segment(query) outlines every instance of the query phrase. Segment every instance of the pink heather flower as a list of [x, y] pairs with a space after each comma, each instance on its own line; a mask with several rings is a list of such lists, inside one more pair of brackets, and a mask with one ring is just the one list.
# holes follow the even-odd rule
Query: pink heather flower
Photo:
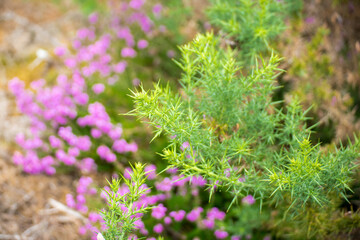
[[75, 95], [74, 98], [77, 104], [78, 103], [80, 105], [84, 105], [88, 103], [89, 98], [88, 94], [84, 93], [80, 93], [82, 94]]
[[88, 207], [85, 205], [81, 204], [77, 204], [76, 207], [77, 210], [83, 213], [86, 213], [88, 211]]
[[173, 184], [172, 180], [166, 177], [166, 178], [163, 179], [163, 181], [155, 183], [156, 189], [160, 191], [168, 192], [172, 190]]
[[78, 142], [76, 146], [76, 147], [82, 151], [86, 151], [90, 150], [92, 144], [89, 136], [80, 136], [82, 137], [78, 137]]
[[202, 221], [205, 227], [209, 229], [213, 229], [215, 224], [214, 220], [212, 219], [205, 219]]
[[156, 166], [152, 164], [147, 166], [146, 166], [144, 170], [145, 172], [146, 177], [147, 175], [147, 179], [151, 180], [156, 178]]
[[226, 214], [225, 213], [225, 212], [219, 210], [219, 209], [215, 207], [213, 208], [209, 211], [207, 212], [207, 216], [209, 219], [213, 219], [222, 220], [224, 219]]
[[87, 229], [83, 226], [81, 226], [78, 231], [80, 235], [85, 235], [87, 231]]
[[123, 73], [125, 70], [127, 66], [127, 62], [126, 61], [122, 61], [112, 66], [114, 72], [117, 73]]
[[87, 194], [89, 191], [88, 189], [90, 184], [91, 184], [93, 180], [91, 179], [93, 178], [87, 177], [81, 177], [79, 181], [77, 186], [77, 190], [76, 190], [79, 195]]
[[40, 79], [36, 81], [32, 81], [30, 85], [31, 87], [32, 88], [37, 91], [41, 90], [41, 88], [45, 85], [45, 81], [44, 79]]
[[84, 160], [83, 158], [79, 164], [78, 163], [78, 168], [82, 171], [86, 173], [88, 173], [96, 170], [97, 168], [97, 167], [94, 160], [91, 158], [84, 158]]
[[128, 145], [126, 141], [123, 139], [118, 140], [114, 141], [112, 148], [115, 151], [119, 153], [122, 153], [127, 151], [127, 145]]
[[167, 53], [167, 56], [170, 58], [174, 58], [175, 56], [175, 51], [171, 50], [170, 49]]
[[206, 186], [204, 185], [208, 182], [201, 176], [192, 176], [190, 179], [190, 181], [193, 186], [197, 186], [201, 187]]
[[106, 120], [99, 119], [95, 121], [95, 126], [97, 126], [103, 133], [108, 134], [112, 128], [112, 124]]
[[155, 233], [158, 233], [159, 234], [163, 232], [164, 228], [162, 224], [160, 223], [158, 224], [156, 224], [153, 229]]
[[198, 207], [194, 209], [189, 213], [188, 213], [186, 217], [188, 221], [189, 220], [191, 222], [193, 222], [197, 220], [200, 216], [201, 212], [203, 212], [203, 208], [199, 207]]
[[118, 29], [117, 33], [116, 33], [118, 38], [123, 39], [126, 41], [128, 47], [133, 47], [135, 43], [133, 36], [131, 33], [130, 29], [126, 27], [124, 28], [122, 28]]
[[97, 70], [93, 67], [89, 66], [86, 66], [82, 68], [82, 72], [85, 77], [89, 77], [95, 73], [96, 71]]
[[113, 85], [120, 79], [118, 77], [114, 76], [113, 77], [109, 77], [107, 80], [107, 82], [109, 85]]
[[126, 150], [129, 152], [136, 152], [138, 149], [138, 147], [136, 143], [131, 143], [127, 145]]
[[183, 210], [178, 210], [180, 211], [175, 212], [177, 211], [173, 211], [169, 213], [169, 216], [173, 217], [175, 221], [180, 222], [178, 221], [182, 221], [185, 216], [186, 212]]
[[88, 194], [90, 195], [94, 195], [98, 193], [97, 192], [96, 188], [92, 188], [88, 190]]
[[190, 143], [189, 145], [189, 141], [188, 143], [187, 141], [183, 143], [181, 147], [180, 147], [183, 152], [188, 146], [189, 148]]
[[75, 208], [76, 204], [76, 203], [72, 195], [71, 194], [67, 194], [66, 197], [66, 202], [67, 206], [69, 206], [71, 208]]
[[172, 220], [170, 217], [165, 217], [164, 219], [164, 223], [168, 225], [171, 224]]
[[100, 83], [93, 85], [92, 89], [95, 94], [99, 94], [103, 92], [105, 89], [105, 88], [104, 84]]
[[305, 20], [305, 21], [307, 24], [311, 24], [315, 22], [315, 18], [313, 17], [307, 17]]
[[173, 176], [171, 180], [173, 186], [181, 187], [185, 185], [186, 181], [187, 183], [189, 179], [187, 176], [185, 179], [184, 175], [179, 175], [181, 176]]
[[120, 138], [122, 134], [123, 131], [121, 127], [115, 127], [114, 129], [110, 130], [110, 133], [109, 131], [108, 135], [111, 139], [115, 141], [115, 140]]
[[133, 172], [131, 168], [127, 167], [126, 167], [124, 171], [124, 177], [127, 179], [131, 179], [131, 175]]
[[102, 133], [99, 129], [93, 128], [91, 130], [91, 136], [94, 138], [100, 138], [102, 135]]
[[77, 39], [75, 39], [74, 41], [73, 39], [72, 45], [75, 50], [80, 50], [82, 46], [82, 44], [81, 40]]
[[16, 77], [14, 78], [13, 79], [9, 81], [8, 86], [9, 90], [16, 96], [19, 96], [22, 92], [23, 94], [23, 90], [25, 86], [25, 83], [18, 78]]
[[216, 230], [214, 233], [215, 237], [218, 239], [224, 239], [228, 237], [228, 233], [226, 231]]
[[135, 221], [134, 224], [137, 229], [143, 229], [145, 226], [143, 222], [139, 219]]
[[148, 47], [148, 42], [146, 40], [142, 39], [138, 41], [137, 45], [139, 49], [143, 49], [147, 47]]
[[62, 46], [59, 46], [54, 49], [54, 54], [60, 57], [64, 55], [65, 55], [65, 54], [67, 50], [66, 48]]
[[56, 173], [56, 169], [53, 167], [48, 167], [45, 169], [45, 173], [49, 175], [52, 175]]
[[149, 33], [152, 27], [152, 23], [150, 19], [145, 14], [138, 12], [139, 13], [134, 13], [132, 17], [138, 22], [144, 33]]
[[255, 203], [255, 200], [253, 196], [252, 195], [248, 195], [242, 199], [242, 203], [249, 205], [251, 205]]
[[160, 204], [156, 207], [152, 208], [152, 215], [151, 213], [152, 217], [153, 217], [157, 219], [160, 219], [164, 217], [167, 210], [167, 208], [162, 205], [164, 204]]
[[153, 14], [157, 17], [161, 17], [160, 16], [163, 6], [159, 3], [155, 5], [154, 6], [152, 10]]
[[127, 47], [125, 49], [124, 47], [121, 51], [122, 58], [123, 57], [128, 57], [132, 58], [136, 56], [136, 52], [133, 48]]
[[336, 104], [337, 100], [336, 96], [333, 96], [331, 101], [331, 105], [334, 106]]
[[177, 168], [170, 168], [165, 171], [171, 174], [176, 174], [178, 170]]
[[66, 59], [64, 63], [65, 63], [65, 65], [69, 68], [75, 68], [77, 64], [76, 59], [72, 58], [67, 58], [69, 59]]
[[49, 137], [49, 142], [51, 146], [51, 147], [56, 148], [60, 148], [62, 147], [62, 143], [61, 140], [56, 137], [52, 135]]
[[69, 148], [68, 151], [68, 155], [70, 156], [77, 157], [80, 153], [79, 149], [75, 147], [71, 147], [73, 148]]
[[62, 160], [64, 163], [64, 164], [69, 165], [74, 165], [76, 162], [76, 158], [72, 156], [68, 156]]
[[88, 37], [89, 33], [89, 29], [85, 28], [81, 28], [83, 29], [79, 29], [77, 32], [77, 37], [80, 39], [84, 39]]
[[106, 55], [102, 55], [100, 58], [100, 62], [103, 64], [107, 64], [111, 61], [112, 57], [108, 54], [104, 54]]
[[134, 78], [132, 81], [133, 86], [139, 86], [141, 82], [138, 78]]
[[116, 155], [110, 151], [109, 151], [106, 156], [105, 160], [108, 162], [115, 162], [116, 160]]
[[94, 212], [90, 212], [89, 214], [89, 218], [90, 222], [96, 222], [100, 220], [102, 220], [102, 218], [100, 214]]
[[[112, 127], [112, 125], [107, 118], [108, 118], [108, 116], [105, 112], [104, 116], [106, 116], [106, 120], [104, 119], [99, 119], [95, 120], [95, 126], [96, 126], [104, 133], [108, 134], [110, 131]], [[99, 118], [98, 116], [97, 118]]]
[[143, 6], [144, 2], [144, 0], [132, 0], [129, 4], [130, 7], [134, 9], [139, 9]]
[[232, 235], [231, 240], [241, 240], [241, 237], [239, 236], [233, 236]]
[[106, 156], [110, 150], [107, 146], [103, 145], [100, 145], [97, 149], [97, 153], [101, 158], [105, 159], [106, 157]]
[[86, 200], [84, 196], [80, 194], [78, 195], [77, 195], [76, 199], [79, 204], [85, 204], [86, 202]]
[[231, 170], [232, 169], [228, 168], [224, 170], [224, 173], [227, 178], [229, 178], [231, 174]]
[[[195, 188], [191, 190], [191, 194], [194, 196], [198, 196], [199, 195], [199, 191], [198, 188]], [[183, 194], [186, 195], [186, 194], [187, 193]]]
[[88, 20], [90, 24], [95, 24], [98, 20], [98, 14], [95, 12], [93, 12], [93, 13], [89, 15]]
[[46, 166], [49, 166], [53, 164], [54, 162], [54, 160], [52, 156], [49, 155], [44, 157], [41, 159], [42, 164]]
[[15, 151], [13, 156], [13, 160], [16, 165], [20, 165], [24, 162], [24, 158], [22, 154], [20, 152], [16, 151]]
[[138, 231], [143, 235], [148, 235], [149, 233], [147, 229], [143, 228], [142, 228]]
[[61, 160], [59, 161], [65, 161], [63, 160], [67, 158], [66, 152], [65, 154], [64, 150], [60, 149], [58, 149], [55, 154], [57, 159]]

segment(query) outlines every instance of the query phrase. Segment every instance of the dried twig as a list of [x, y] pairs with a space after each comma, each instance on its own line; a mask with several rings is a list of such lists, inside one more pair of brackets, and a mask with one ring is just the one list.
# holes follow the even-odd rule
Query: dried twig
[[61, 203], [53, 199], [49, 199], [49, 204], [53, 207], [72, 216], [72, 217], [77, 218], [86, 222], [87, 220], [84, 216], [79, 213], [80, 212], [75, 211]]
[[0, 239], [3, 240], [3, 239], [5, 240], [9, 239], [10, 240], [24, 240], [28, 238], [24, 238], [19, 235], [12, 235], [4, 234], [0, 234]]
[[48, 221], [44, 220], [39, 223], [35, 225], [34, 225], [27, 229], [22, 233], [21, 237], [29, 237], [34, 234], [41, 232], [44, 232], [44, 228], [45, 229], [47, 228], [49, 224]]

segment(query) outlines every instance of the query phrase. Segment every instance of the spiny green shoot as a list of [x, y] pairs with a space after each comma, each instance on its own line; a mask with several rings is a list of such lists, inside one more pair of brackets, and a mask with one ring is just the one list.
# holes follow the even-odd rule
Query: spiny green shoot
[[130, 175], [130, 179], [122, 178], [128, 190], [123, 194], [119, 193], [121, 186], [121, 178], [114, 179], [110, 182], [108, 182], [111, 190], [110, 191], [104, 190], [106, 192], [108, 203], [108, 208], [101, 211], [101, 214], [106, 223], [108, 229], [102, 233], [103, 237], [107, 240], [127, 240], [129, 236], [136, 228], [136, 221], [140, 219], [141, 214], [144, 214], [150, 207], [141, 206], [139, 209], [135, 204], [144, 193], [149, 189], [145, 187], [146, 176], [144, 170], [144, 165], [140, 163], [136, 163], [135, 166], [131, 166], [133, 171]]

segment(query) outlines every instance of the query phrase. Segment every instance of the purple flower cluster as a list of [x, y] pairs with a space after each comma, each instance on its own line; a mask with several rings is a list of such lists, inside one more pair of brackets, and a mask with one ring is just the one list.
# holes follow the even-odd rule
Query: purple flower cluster
[[[153, 24], [143, 8], [145, 1], [133, 0], [128, 3], [122, 3], [120, 8], [114, 10], [114, 15], [111, 19], [110, 27], [101, 31], [105, 32], [100, 36], [96, 35], [99, 16], [95, 13], [89, 16], [90, 27], [82, 28], [78, 30], [71, 49], [61, 46], [55, 48], [54, 52], [72, 74], [59, 74], [54, 85], [49, 86], [44, 79], [33, 81], [30, 89], [25, 88], [25, 83], [16, 78], [12, 79], [9, 83], [9, 88], [15, 96], [18, 109], [31, 119], [31, 137], [20, 133], [16, 138], [16, 142], [24, 149], [24, 153], [16, 152], [14, 156], [14, 162], [22, 166], [25, 172], [33, 174], [45, 173], [52, 174], [56, 172], [55, 168], [59, 163], [76, 166], [86, 172], [96, 169], [95, 161], [83, 153], [90, 151], [95, 139], [104, 138], [111, 138], [112, 146], [103, 145], [94, 147], [100, 159], [110, 162], [116, 161], [116, 153], [137, 152], [137, 145], [121, 139], [122, 131], [121, 127], [113, 124], [103, 105], [99, 102], [91, 102], [93, 94], [98, 95], [106, 91], [107, 85], [114, 85], [118, 80], [119, 75], [127, 69], [129, 59], [135, 57], [138, 51], [148, 48], [149, 42], [145, 39], [153, 35]], [[145, 36], [137, 41], [132, 32], [132, 25], [136, 25], [142, 29]], [[124, 45], [120, 50], [123, 60], [117, 60], [115, 54], [120, 40]], [[86, 135], [75, 134], [78, 128], [90, 128], [90, 133]], [[153, 13], [159, 15], [161, 11], [161, 5], [156, 5]], [[89, 114], [85, 116], [79, 116], [79, 112], [83, 112], [86, 108]], [[100, 79], [107, 79], [107, 82], [93, 82], [93, 79]], [[120, 9], [121, 14], [117, 14]]]
[[[137, 147], [134, 143], [129, 144], [121, 138], [122, 128], [112, 124], [103, 105], [97, 102], [88, 104], [89, 98], [87, 92], [84, 78], [79, 74], [73, 74], [71, 79], [64, 75], [58, 75], [56, 86], [46, 87], [43, 80], [34, 81], [31, 85], [33, 91], [25, 89], [23, 82], [16, 78], [9, 82], [9, 88], [16, 97], [17, 106], [21, 112], [29, 117], [31, 121], [31, 136], [27, 137], [23, 134], [18, 134], [15, 139], [17, 144], [23, 148], [25, 153], [15, 152], [14, 157], [15, 164], [22, 166], [25, 172], [33, 174], [43, 173], [50, 174], [55, 174], [55, 166], [61, 163], [68, 165], [73, 165], [86, 172], [88, 172], [96, 169], [96, 165], [94, 160], [88, 157], [82, 158], [91, 148], [93, 143], [91, 138], [96, 139], [105, 136], [113, 141], [115, 150], [120, 148], [119, 145], [120, 142], [122, 151], [116, 151], [120, 153], [132, 151], [136, 151]], [[79, 128], [91, 127], [91, 135], [76, 135], [73, 131], [73, 125]], [[103, 154], [98, 151], [99, 157], [109, 162], [116, 161], [116, 156], [110, 150]], [[78, 117], [77, 111], [83, 109], [84, 105], [88, 105], [88, 109], [89, 115], [82, 117]], [[46, 156], [40, 158], [39, 155]]]
[[69, 207], [74, 209], [84, 214], [88, 214], [88, 219], [87, 223], [79, 228], [79, 234], [82, 235], [86, 234], [88, 232], [99, 232], [99, 229], [95, 226], [100, 224], [101, 230], [105, 230], [106, 226], [104, 221], [101, 216], [101, 215], [95, 212], [90, 212], [86, 204], [86, 196], [91, 196], [96, 194], [97, 190], [90, 186], [93, 182], [92, 178], [88, 177], [81, 177], [77, 185], [76, 191], [76, 195], [68, 194], [66, 196], [66, 203]]
[[88, 212], [88, 208], [86, 205], [86, 200], [85, 195], [93, 195], [97, 193], [97, 190], [94, 188], [89, 188], [93, 181], [92, 178], [88, 177], [81, 177], [78, 183], [76, 191], [77, 193], [76, 197], [72, 196], [74, 195], [68, 194], [66, 196], [66, 204], [70, 207], [75, 209], [83, 213], [87, 213]]
[[[171, 224], [180, 224], [185, 221], [196, 224], [199, 228], [214, 230], [215, 238], [222, 239], [220, 235], [216, 231], [225, 232], [215, 228], [215, 220], [223, 221], [225, 217], [225, 212], [221, 211], [217, 208], [213, 208], [205, 210], [201, 207], [196, 207], [189, 211], [182, 210], [184, 209], [170, 211], [171, 206], [166, 206], [166, 201], [179, 194], [185, 189], [197, 189], [206, 185], [206, 181], [201, 177], [183, 178], [177, 175], [177, 170], [173, 169], [169, 170], [170, 176], [161, 180], [157, 174], [155, 165], [149, 165], [145, 168], [145, 172], [148, 176], [148, 179], [155, 181], [157, 185], [165, 184], [168, 186], [150, 189], [146, 185], [140, 186], [148, 190], [134, 203], [134, 209], [138, 209], [142, 207], [151, 206], [150, 216], [156, 223], [152, 226], [148, 226], [141, 220], [142, 214], [138, 214], [134, 217], [140, 218], [135, 223], [139, 234], [148, 238], [146, 239], [153, 239], [150, 234], [162, 234], [167, 226], [171, 227]], [[105, 224], [98, 214], [88, 212], [84, 195], [92, 195], [94, 190], [90, 188], [91, 178], [86, 177], [82, 177], [77, 187], [77, 193], [76, 197], [69, 194], [66, 198], [68, 206], [84, 213], [88, 213], [88, 223], [83, 226], [79, 230], [81, 234], [92, 233], [95, 240], [98, 229], [107, 229]], [[123, 183], [116, 194], [122, 197], [129, 192], [128, 187]], [[106, 186], [100, 196], [106, 201], [107, 197], [106, 191], [111, 192], [110, 188]], [[124, 170], [124, 177], [129, 178], [132, 171], [129, 167]], [[137, 239], [137, 235], [133, 235], [131, 239]], [[126, 212], [125, 206], [119, 206]]]
[[[195, 176], [186, 178], [177, 175], [177, 169], [171, 169], [166, 171], [171, 174], [169, 177], [165, 177], [161, 181], [158, 176], [155, 181], [156, 190], [157, 194], [154, 194], [155, 191], [149, 191], [146, 195], [142, 196], [139, 204], [147, 206], [153, 206], [151, 213], [151, 217], [157, 222], [152, 229], [154, 234], [159, 234], [163, 233], [166, 227], [174, 223], [181, 223], [184, 221], [195, 223], [199, 228], [214, 230], [214, 235], [216, 239], [225, 239], [229, 234], [221, 229], [216, 229], [215, 225], [215, 221], [223, 221], [226, 215], [225, 212], [221, 211], [216, 207], [205, 210], [201, 207], [196, 207], [187, 212], [182, 209], [175, 211], [168, 211], [171, 206], [167, 207], [162, 202], [173, 197], [173, 194], [184, 194], [189, 188], [193, 190], [206, 185], [207, 181], [200, 176]], [[149, 165], [146, 171], [149, 176], [156, 176], [156, 167], [153, 165]], [[140, 224], [139, 232], [144, 236], [148, 236], [149, 232], [145, 224]], [[125, 171], [125, 177], [131, 173], [131, 169], [127, 168]], [[204, 213], [206, 217], [202, 217]], [[154, 239], [150, 237], [146, 239]]]

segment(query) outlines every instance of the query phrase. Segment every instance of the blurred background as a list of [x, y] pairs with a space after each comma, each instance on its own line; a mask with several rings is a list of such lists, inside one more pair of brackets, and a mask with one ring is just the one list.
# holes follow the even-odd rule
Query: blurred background
[[[229, 32], [229, 28], [216, 21], [218, 17], [215, 6], [220, 1], [196, 0], [146, 0], [137, 6], [135, 1], [105, 0], [0, 0], [0, 239], [91, 239], [91, 234], [80, 230], [88, 215], [66, 205], [66, 194], [74, 194], [80, 177], [90, 175], [98, 190], [106, 185], [105, 178], [109, 178], [116, 172], [123, 172], [130, 162], [140, 161], [155, 164], [159, 171], [167, 166], [158, 154], [166, 146], [167, 140], [164, 136], [151, 143], [153, 129], [142, 124], [133, 117], [121, 115], [133, 109], [129, 89], [137, 88], [141, 82], [147, 89], [160, 79], [164, 83], [168, 82], [175, 89], [181, 86], [177, 82], [182, 73], [173, 60], [180, 57], [178, 46], [191, 41], [197, 34], [213, 30], [217, 36], [230, 35], [223, 40], [236, 48], [245, 49], [244, 40]], [[308, 125], [319, 122], [312, 137], [312, 142], [319, 142], [324, 151], [331, 150], [353, 138], [360, 129], [360, 2], [356, 0], [318, 0], [290, 1], [277, 1], [290, 4], [286, 16], [282, 16], [284, 26], [276, 36], [269, 38], [269, 44], [283, 59], [280, 68], [286, 71], [277, 77], [280, 87], [273, 96], [273, 100], [284, 100], [284, 105], [295, 98], [300, 100], [305, 111], [310, 107]], [[113, 36], [108, 54], [114, 64], [126, 61], [126, 70], [119, 66], [110, 73], [89, 73], [89, 89], [96, 83], [105, 84], [105, 91], [98, 94], [95, 90], [89, 93], [90, 102], [98, 101], [103, 104], [114, 125], [120, 122], [124, 138], [129, 144], [136, 143], [137, 150], [128, 149], [118, 156], [116, 164], [97, 162], [97, 171], [82, 172], [60, 164], [54, 174], [28, 174], [21, 164], [14, 164], [14, 151], [22, 151], [18, 142], [19, 134], [30, 137], [34, 134], [31, 129], [33, 123], [31, 117], [19, 110], [16, 96], [8, 89], [9, 81], [16, 77], [22, 80], [26, 89], [30, 89], [33, 81], [42, 79], [50, 86], [54, 85], [59, 74], [72, 75], [76, 70], [71, 64], [71, 57], [61, 55], [62, 46], [72, 57], [82, 51], [80, 45], [89, 45], [107, 35]], [[352, 185], [353, 193], [349, 193], [350, 202], [337, 202], [331, 221], [324, 221], [321, 236], [325, 239], [360, 239], [360, 218], [357, 211], [360, 205], [359, 170]], [[269, 211], [267, 216], [258, 217], [255, 208], [248, 211], [236, 226], [242, 226], [241, 236], [254, 239], [288, 239], [288, 233], [296, 229], [296, 224], [281, 228], [271, 221], [277, 213]], [[215, 239], [213, 234], [208, 236], [188, 223], [179, 228], [179, 235], [173, 230], [166, 233], [167, 239], [194, 239], [197, 235], [201, 239]], [[101, 209], [101, 200], [88, 197], [87, 201], [89, 209]], [[230, 197], [225, 194], [214, 200], [211, 206], [220, 206], [222, 201], [229, 201]], [[190, 194], [185, 200], [171, 199], [174, 206], [180, 201], [192, 203]], [[207, 194], [200, 194], [196, 201], [207, 203]], [[86, 106], [77, 110], [80, 117], [87, 115]], [[85, 72], [87, 64], [85, 60], [79, 64]], [[84, 29], [90, 29], [94, 39], [87, 32], [83, 38]], [[127, 37], [126, 29], [131, 29], [132, 37]], [[46, 122], [46, 129], [52, 129], [51, 122]], [[137, 21], [141, 22], [140, 27], [131, 25]], [[130, 48], [133, 44], [137, 52], [133, 53]], [[243, 62], [252, 61], [244, 56]], [[126, 9], [123, 4], [132, 2]], [[237, 217], [232, 216], [227, 225]]]

